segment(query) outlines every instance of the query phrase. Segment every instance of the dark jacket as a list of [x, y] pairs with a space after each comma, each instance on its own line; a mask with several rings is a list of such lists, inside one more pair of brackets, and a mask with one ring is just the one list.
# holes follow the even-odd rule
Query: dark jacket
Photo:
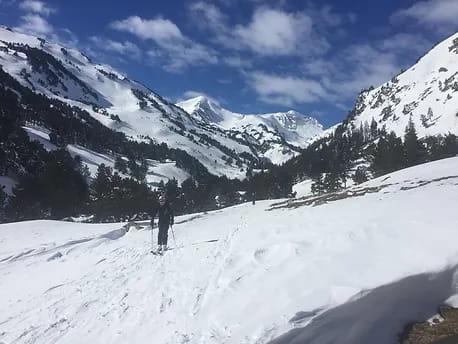
[[153, 209], [152, 213], [151, 214], [152, 218], [151, 219], [151, 223], [153, 223], [155, 218], [158, 217], [158, 226], [161, 227], [168, 227], [174, 224], [174, 216], [173, 211], [170, 206], [168, 202], [166, 202], [163, 206], [159, 205]]

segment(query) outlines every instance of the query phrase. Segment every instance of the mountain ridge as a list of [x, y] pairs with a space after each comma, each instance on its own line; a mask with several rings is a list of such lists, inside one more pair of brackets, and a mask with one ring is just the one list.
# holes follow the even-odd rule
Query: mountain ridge
[[197, 96], [197, 97], [182, 101], [176, 104], [197, 119], [230, 131], [236, 132], [238, 131], [250, 137], [264, 145], [270, 145], [269, 149], [263, 154], [269, 156], [273, 162], [285, 162], [286, 159], [279, 157], [274, 157], [275, 145], [281, 144], [284, 141], [289, 144], [292, 150], [298, 152], [302, 149], [307, 147], [313, 140], [317, 136], [323, 132], [323, 126], [315, 119], [293, 110], [284, 112], [249, 114], [244, 114], [233, 112], [222, 107], [215, 101], [204, 96]]
[[143, 84], [130, 80], [109, 66], [94, 63], [87, 56], [75, 49], [70, 49], [37, 37], [14, 32], [6, 28], [0, 28], [0, 57], [3, 69], [23, 85], [50, 98], [56, 98], [70, 105], [82, 108], [107, 127], [124, 133], [133, 140], [142, 141], [150, 139], [158, 143], [165, 143], [172, 148], [182, 149], [199, 160], [214, 175], [225, 175], [231, 178], [244, 179], [247, 168], [261, 159], [266, 159], [275, 163], [281, 163], [296, 155], [301, 149], [286, 141], [279, 139], [272, 143], [274, 154], [265, 154], [270, 148], [266, 142], [257, 142], [256, 137], [237, 132], [236, 128], [227, 129], [213, 125], [207, 121], [192, 116], [180, 108], [172, 104]]
[[453, 134], [458, 135], [458, 32], [437, 44], [421, 57], [409, 68], [376, 88], [371, 88], [360, 93], [354, 108], [350, 113], [348, 117], [343, 123], [349, 127], [356, 128], [370, 124], [373, 118], [379, 127], [385, 127], [387, 132], [393, 131], [398, 137], [402, 137], [409, 121], [412, 120], [415, 126], [419, 137]]

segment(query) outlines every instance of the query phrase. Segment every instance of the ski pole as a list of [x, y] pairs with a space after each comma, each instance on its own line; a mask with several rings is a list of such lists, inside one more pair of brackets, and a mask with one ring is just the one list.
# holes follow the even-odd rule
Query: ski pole
[[151, 251], [155, 250], [154, 249], [154, 233], [153, 229], [154, 225], [154, 222], [152, 222], [151, 225]]
[[177, 245], [174, 233], [172, 224], [171, 226], [171, 228], [173, 239], [174, 239], [175, 247], [177, 247]]

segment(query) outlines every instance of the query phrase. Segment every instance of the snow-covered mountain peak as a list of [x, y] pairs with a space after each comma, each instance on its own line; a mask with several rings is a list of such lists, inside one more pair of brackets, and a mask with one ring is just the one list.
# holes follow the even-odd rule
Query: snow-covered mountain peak
[[219, 104], [215, 101], [207, 97], [203, 96], [199, 96], [177, 103], [176, 105], [183, 109], [193, 117], [201, 121], [208, 123], [218, 123], [225, 120], [224, 111]]
[[323, 129], [322, 125], [315, 119], [293, 110], [284, 112], [261, 114], [244, 114], [233, 112], [222, 107], [216, 102], [204, 96], [200, 96], [176, 104], [185, 110], [193, 117], [211, 124], [215, 124], [227, 130], [238, 131], [242, 131], [246, 134], [254, 135], [255, 134], [263, 138], [263, 142], [270, 139], [284, 141], [291, 145], [303, 148], [307, 146], [310, 140], [315, 136], [320, 134]]

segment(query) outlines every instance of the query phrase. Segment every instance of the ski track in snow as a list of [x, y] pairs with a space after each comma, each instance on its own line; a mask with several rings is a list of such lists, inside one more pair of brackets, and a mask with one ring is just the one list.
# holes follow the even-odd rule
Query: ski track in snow
[[[429, 315], [436, 304], [444, 301], [458, 284], [449, 285], [454, 264], [458, 264], [455, 206], [458, 202], [458, 177], [443, 179], [439, 177], [457, 175], [458, 157], [398, 172], [369, 182], [367, 186], [390, 184], [379, 192], [332, 202], [320, 206], [266, 211], [274, 202], [268, 201], [241, 205], [213, 212], [178, 217], [174, 229], [178, 247], [174, 249], [173, 234], [169, 233], [170, 250], [162, 256], [151, 255], [151, 233], [145, 220], [143, 228], [126, 231], [122, 224], [93, 225], [52, 221], [36, 221], [0, 225], [0, 291], [0, 343], [158, 343], [171, 344], [195, 343], [216, 344], [225, 343], [260, 344], [268, 342], [283, 334], [275, 343], [286, 343], [290, 340], [316, 340], [325, 331], [328, 343], [335, 343], [336, 338], [348, 338], [338, 343], [382, 343], [371, 338], [372, 326], [384, 327], [388, 305], [402, 304], [408, 310], [411, 302], [416, 304], [415, 314]], [[413, 314], [407, 312], [391, 319], [386, 333], [393, 336]], [[341, 317], [354, 318], [356, 328], [351, 337], [345, 335], [347, 327], [339, 325]], [[450, 272], [429, 285], [430, 274], [447, 268]], [[426, 295], [434, 295], [433, 302], [417, 302]], [[411, 290], [412, 299], [404, 299], [406, 288]], [[386, 306], [379, 307], [380, 299], [387, 300]]]

